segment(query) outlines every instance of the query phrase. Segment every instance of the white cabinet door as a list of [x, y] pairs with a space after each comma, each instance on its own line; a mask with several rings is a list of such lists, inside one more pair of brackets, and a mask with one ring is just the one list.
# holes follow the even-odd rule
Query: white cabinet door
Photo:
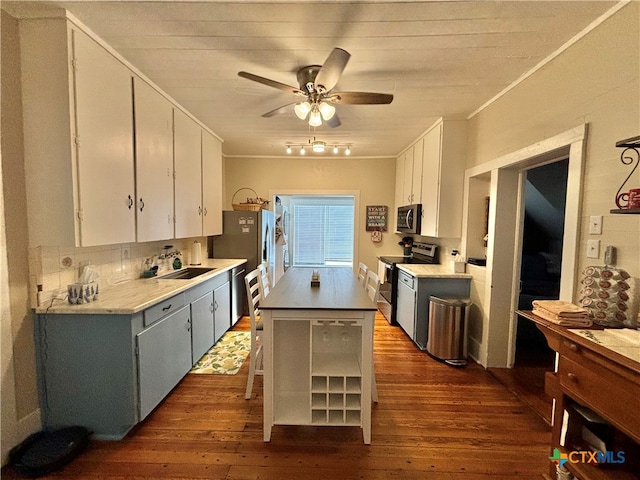
[[175, 177], [174, 181], [175, 203], [175, 239], [202, 236], [202, 210], [201, 177], [202, 173], [201, 148], [201, 127], [179, 109], [174, 109], [174, 159]]
[[404, 205], [408, 205], [413, 203], [412, 193], [413, 177], [413, 149], [411, 148], [405, 152], [404, 157], [404, 167], [403, 196], [405, 201]]
[[412, 204], [418, 204], [422, 203], [422, 187], [423, 165], [423, 140], [421, 139], [412, 146], [413, 153], [412, 178], [411, 194]]
[[165, 97], [141, 79], [135, 77], [134, 82], [136, 170], [137, 242], [144, 242], [169, 239], [173, 238], [173, 107]]
[[466, 121], [460, 120], [442, 120], [424, 135], [422, 189], [423, 212], [420, 235], [434, 237], [458, 238], [461, 234], [464, 173], [466, 162], [466, 134], [467, 130]]
[[126, 67], [94, 41], [81, 32], [73, 30], [73, 43], [75, 74], [75, 99], [77, 170], [80, 228], [80, 242], [82, 246], [135, 242], [135, 222], [132, 93], [132, 75]]
[[202, 130], [202, 185], [203, 207], [203, 235], [218, 235], [222, 234], [222, 145], [220, 141], [208, 132]]
[[442, 125], [440, 124], [428, 132], [424, 137], [423, 159], [422, 196], [423, 212], [421, 224], [421, 235], [435, 237], [438, 233], [438, 215], [439, 211], [440, 181], [441, 138]]

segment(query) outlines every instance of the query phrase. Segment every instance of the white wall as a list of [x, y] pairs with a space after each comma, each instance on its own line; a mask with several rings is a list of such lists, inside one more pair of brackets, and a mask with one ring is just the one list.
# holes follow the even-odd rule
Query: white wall
[[[338, 191], [360, 191], [359, 234], [355, 263], [364, 262], [371, 268], [377, 269], [377, 256], [385, 254], [399, 254], [400, 248], [397, 244], [401, 237], [393, 233], [391, 222], [394, 207], [395, 185], [395, 158], [385, 158], [315, 157], [311, 154], [304, 157], [295, 156], [280, 158], [224, 158], [225, 185], [224, 210], [232, 210], [232, 195], [242, 187], [251, 187], [260, 197], [267, 198], [270, 191], [299, 192], [304, 190], [317, 192]], [[366, 205], [386, 205], [390, 208], [388, 231], [382, 235], [382, 243], [372, 243], [370, 233], [365, 231]], [[235, 204], [253, 194], [245, 189], [236, 195]]]
[[[620, 162], [620, 150], [615, 147], [616, 141], [640, 134], [640, 41], [639, 34], [640, 4], [632, 1], [557, 57], [471, 118], [468, 167], [480, 171], [514, 152], [530, 150], [536, 145], [586, 124], [588, 128], [582, 169], [584, 173], [581, 199], [572, 197], [570, 204], [578, 206], [580, 220], [577, 232], [565, 232], [565, 236], [576, 235], [579, 243], [575, 272], [578, 278], [587, 265], [604, 265], [603, 254], [605, 244], [616, 246], [618, 251], [617, 266], [625, 269], [634, 277], [640, 277], [640, 216], [609, 214], [615, 206], [615, 193], [631, 169]], [[480, 361], [487, 366], [506, 366], [510, 338], [509, 305], [505, 304], [511, 287], [504, 277], [509, 277], [511, 270], [499, 270], [500, 262], [510, 266], [513, 255], [510, 249], [513, 244], [512, 231], [518, 226], [514, 223], [497, 227], [494, 242], [501, 258], [489, 259], [486, 276], [488, 296], [484, 300], [485, 308], [473, 318], [474, 335], [482, 334], [482, 344], [469, 346], [480, 351]], [[586, 258], [586, 242], [588, 238], [599, 239], [602, 246], [599, 259]], [[603, 235], [588, 234], [588, 222], [591, 215], [603, 215]], [[491, 206], [497, 211], [518, 196], [515, 191], [504, 199], [491, 199], [504, 204]], [[573, 291], [568, 294], [575, 303], [579, 300], [580, 282], [575, 282]], [[624, 189], [640, 185], [640, 170]], [[515, 221], [515, 214], [504, 217]]]
[[[617, 189], [631, 169], [620, 162], [620, 150], [615, 148], [616, 141], [640, 134], [640, 49], [639, 2], [631, 2], [594, 30], [540, 70], [476, 115], [470, 121], [469, 167], [476, 166], [586, 123], [588, 127], [581, 217], [579, 266], [580, 270], [592, 263], [603, 264], [602, 252], [599, 259], [586, 259], [586, 241], [589, 237], [587, 228], [590, 215], [603, 215], [603, 235], [594, 238], [600, 239], [602, 245], [612, 244], [618, 247], [618, 265], [626, 269], [635, 277], [640, 277], [640, 216], [608, 214], [610, 209], [616, 208], [614, 201]], [[640, 186], [640, 169], [625, 189]]]

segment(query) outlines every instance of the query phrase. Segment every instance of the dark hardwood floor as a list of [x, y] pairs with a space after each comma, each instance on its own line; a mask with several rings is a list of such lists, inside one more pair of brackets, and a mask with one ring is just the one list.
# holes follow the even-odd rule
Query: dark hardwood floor
[[[270, 444], [262, 441], [262, 378], [257, 376], [251, 401], [243, 399], [248, 369], [247, 361], [237, 375], [188, 375], [153, 413], [123, 440], [117, 442], [95, 441], [77, 458], [58, 472], [41, 478], [87, 479], [199, 479], [272, 480], [295, 479], [439, 480], [540, 479], [549, 469], [550, 427], [487, 371], [473, 362], [464, 368], [453, 368], [438, 362], [416, 348], [398, 327], [391, 327], [378, 313], [375, 334], [375, 367], [380, 401], [372, 407], [372, 443], [368, 446], [363, 444], [361, 430], [355, 427], [274, 427]], [[21, 478], [6, 467], [2, 472], [2, 479]], [[244, 318], [234, 329], [248, 330], [248, 321]]]

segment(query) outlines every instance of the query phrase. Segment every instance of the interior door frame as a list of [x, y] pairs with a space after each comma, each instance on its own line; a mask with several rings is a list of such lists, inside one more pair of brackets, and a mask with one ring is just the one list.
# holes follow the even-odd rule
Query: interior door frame
[[583, 172], [587, 124], [575, 128], [467, 170], [465, 176], [463, 223], [463, 254], [475, 239], [470, 239], [468, 234], [469, 214], [469, 184], [474, 178], [490, 175], [487, 255], [486, 274], [483, 291], [478, 292], [480, 321], [482, 325], [481, 338], [468, 353], [484, 367], [512, 367], [515, 355], [516, 314], [519, 285], [523, 223], [525, 170], [552, 162], [562, 158], [569, 158], [561, 271], [560, 300], [572, 301], [577, 283]]

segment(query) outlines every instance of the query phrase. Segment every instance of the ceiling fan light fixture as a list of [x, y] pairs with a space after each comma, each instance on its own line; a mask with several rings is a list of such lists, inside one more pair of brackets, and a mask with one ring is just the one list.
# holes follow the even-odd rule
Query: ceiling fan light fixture
[[325, 142], [321, 141], [314, 141], [312, 144], [312, 148], [313, 152], [320, 153], [324, 152], [325, 150]]
[[322, 118], [319, 110], [317, 108], [312, 110], [309, 116], [309, 125], [313, 127], [317, 127], [322, 125]]
[[335, 115], [335, 111], [336, 111], [335, 107], [325, 102], [321, 102], [319, 105], [319, 110], [322, 117], [325, 121], [327, 121], [331, 119]]
[[306, 119], [307, 116], [312, 109], [311, 104], [307, 101], [296, 104], [294, 107], [294, 111], [297, 117], [301, 119], [302, 120]]

